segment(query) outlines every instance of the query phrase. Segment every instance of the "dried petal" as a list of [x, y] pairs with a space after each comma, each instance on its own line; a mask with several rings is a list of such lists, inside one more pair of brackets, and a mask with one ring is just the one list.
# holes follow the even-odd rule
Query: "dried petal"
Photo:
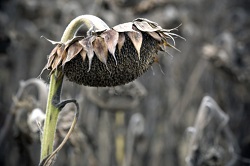
[[67, 46], [68, 46], [76, 42], [77, 41], [84, 39], [84, 36], [77, 36], [73, 37], [70, 41], [69, 39], [65, 44]]
[[55, 57], [57, 50], [60, 46], [61, 45], [57, 45], [51, 52], [49, 56], [47, 65], [47, 69], [50, 68], [55, 58]]
[[156, 40], [158, 41], [162, 41], [162, 39], [157, 32], [148, 32], [148, 34]]
[[102, 38], [103, 36], [105, 43], [106, 41], [106, 44], [110, 53], [112, 54], [114, 59], [115, 59], [115, 61], [117, 66], [117, 61], [115, 55], [116, 46], [118, 42], [119, 34], [119, 33], [114, 30], [108, 30], [104, 32], [101, 35]]
[[154, 22], [144, 18], [138, 18], [133, 21], [134, 24], [139, 30], [147, 32], [152, 32], [162, 30], [162, 27], [160, 26], [158, 26], [158, 24]]
[[[177, 34], [170, 32], [167, 33], [170, 35], [175, 36], [184, 40], [185, 41], [187, 40], [183, 37]], [[164, 35], [166, 33], [165, 31]]]
[[173, 42], [173, 45], [175, 45], [175, 40], [172, 36], [167, 33], [164, 33], [162, 34], [164, 38], [171, 38]]
[[95, 36], [90, 36], [92, 37], [88, 37], [84, 39], [79, 41], [79, 42], [87, 53], [87, 54], [89, 61], [89, 67], [88, 72], [90, 71], [93, 57], [94, 57], [94, 53], [92, 43], [95, 39]]
[[118, 45], [119, 55], [121, 51], [121, 49], [123, 46], [125, 41], [125, 37], [124, 33], [119, 33]]
[[148, 23], [153, 27], [158, 27], [158, 24], [157, 23], [152, 21], [145, 18], [136, 18], [138, 19], [134, 19], [133, 22], [140, 22], [144, 21]]
[[158, 26], [156, 27], [152, 27], [148, 22], [144, 21], [135, 21], [133, 22], [136, 27], [141, 31], [148, 32], [153, 32], [161, 30], [162, 28]]
[[136, 32], [136, 31], [134, 32], [129, 32], [127, 33], [132, 42], [134, 46], [137, 51], [138, 55], [139, 60], [140, 58], [140, 50], [142, 43], [142, 39], [143, 41], [141, 32]]
[[61, 61], [61, 57], [60, 56], [56, 56], [52, 64], [52, 71], [50, 72], [53, 72], [58, 66], [58, 65]]
[[132, 27], [133, 25], [133, 23], [131, 22], [126, 23], [120, 24], [112, 28], [113, 29], [118, 32], [125, 32], [134, 31]]
[[64, 45], [58, 45], [58, 49], [56, 49], [56, 54], [53, 55], [55, 56], [51, 64], [52, 69], [51, 73], [52, 72], [58, 67], [62, 60], [62, 54], [65, 53], [64, 50], [65, 46], [64, 48]]
[[82, 49], [83, 48], [79, 42], [76, 42], [74, 43], [70, 46], [69, 47], [67, 53], [67, 57], [65, 61], [65, 62], [62, 63], [64, 64], [71, 60], [78, 55], [78, 54]]
[[107, 65], [108, 51], [107, 45], [106, 44], [103, 38], [101, 37], [97, 37], [93, 43], [93, 48], [96, 55], [100, 61], [106, 65]]
[[65, 62], [67, 58], [67, 50], [68, 46], [65, 46], [65, 47], [61, 55], [62, 59], [62, 64], [64, 65]]
[[64, 50], [65, 46], [65, 45], [62, 44], [62, 46], [61, 44], [57, 50], [57, 52], [56, 52], [58, 56], [61, 56]]
[[181, 52], [181, 51], [172, 45], [170, 44], [165, 40], [163, 40], [162, 44], [160, 46], [161, 50], [168, 53], [169, 54], [167, 51], [167, 47], [170, 47], [180, 52]]
[[83, 61], [84, 62], [86, 58], [86, 51], [84, 50], [83, 49], [80, 53], [81, 56]]

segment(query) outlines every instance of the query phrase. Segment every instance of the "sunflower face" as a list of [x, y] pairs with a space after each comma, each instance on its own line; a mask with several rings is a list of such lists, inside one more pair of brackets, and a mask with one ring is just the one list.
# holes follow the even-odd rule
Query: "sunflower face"
[[57, 43], [57, 44], [50, 54], [47, 64], [45, 68], [54, 72], [55, 69], [60, 68], [69, 80], [78, 84], [97, 87], [115, 86], [125, 84], [134, 80], [145, 72], [153, 63], [158, 51], [166, 51], [167, 46], [168, 47], [176, 48], [169, 43], [168, 40], [172, 40], [174, 44], [174, 39], [172, 36], [180, 37], [169, 30], [163, 29], [154, 22], [144, 19], [137, 19], [132, 22], [121, 24], [109, 29], [95, 32], [93, 31], [86, 37], [76, 37], [64, 44], [62, 43]]

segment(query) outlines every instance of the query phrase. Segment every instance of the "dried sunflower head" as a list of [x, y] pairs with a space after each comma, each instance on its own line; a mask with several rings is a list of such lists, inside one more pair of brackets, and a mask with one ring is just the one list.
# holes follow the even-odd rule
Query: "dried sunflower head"
[[[86, 37], [75, 37], [71, 40], [65, 43], [57, 42], [55, 47], [50, 54], [45, 69], [51, 70], [51, 74], [56, 68], [61, 68], [63, 72], [70, 81], [80, 84], [98, 87], [115, 86], [125, 84], [134, 80], [141, 75], [155, 62], [158, 51], [166, 51], [167, 46], [174, 48], [175, 42], [173, 37], [182, 37], [170, 31], [176, 30], [176, 28], [167, 30], [161, 27], [156, 23], [142, 18], [138, 18], [131, 22], [118, 25], [112, 28], [103, 29], [98, 31], [94, 31], [95, 26], [90, 30]], [[173, 45], [168, 42], [172, 39]]]

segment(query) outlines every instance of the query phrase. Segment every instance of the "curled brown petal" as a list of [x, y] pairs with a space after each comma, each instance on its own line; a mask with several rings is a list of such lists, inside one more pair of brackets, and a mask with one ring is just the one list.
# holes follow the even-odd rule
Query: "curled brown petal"
[[148, 32], [148, 34], [156, 40], [161, 42], [162, 39], [157, 32]]
[[59, 63], [60, 63], [61, 59], [61, 57], [57, 55], [54, 60], [54, 63], [53, 61], [51, 68], [52, 66], [52, 71], [50, 72], [52, 72], [57, 68]]
[[51, 66], [55, 58], [56, 53], [58, 48], [59, 48], [59, 45], [57, 45], [51, 52], [49, 56], [48, 62], [46, 66], [48, 66], [45, 68], [49, 69]]
[[51, 64], [52, 72], [58, 67], [62, 60], [62, 54], [65, 53], [64, 50], [64, 45], [60, 45], [62, 44], [58, 45], [58, 47], [55, 54], [54, 53], [54, 57], [53, 60]]
[[83, 49], [80, 53], [81, 56], [83, 61], [84, 62], [86, 58], [86, 51], [84, 50]]
[[134, 22], [140, 22], [144, 21], [148, 23], [152, 26], [155, 27], [159, 26], [158, 25], [157, 23], [152, 21], [145, 18], [137, 18], [132, 21]]
[[104, 32], [99, 36], [103, 37], [107, 46], [109, 51], [112, 55], [115, 60], [117, 66], [117, 60], [115, 56], [115, 52], [117, 43], [118, 43], [119, 33], [117, 31], [113, 30], [108, 30]]
[[133, 22], [136, 27], [141, 31], [146, 32], [153, 32], [161, 30], [162, 28], [158, 26], [156, 27], [152, 27], [148, 22], [144, 21], [138, 22], [140, 21], [135, 21]]
[[58, 50], [57, 48], [56, 54], [59, 56], [61, 56], [64, 50], [65, 46], [66, 45], [61, 44], [63, 45], [59, 45]]
[[107, 65], [108, 51], [107, 45], [106, 44], [103, 38], [101, 37], [96, 37], [96, 38], [93, 43], [93, 48], [96, 55], [100, 61], [106, 65]]
[[118, 45], [119, 55], [121, 51], [121, 49], [123, 46], [125, 41], [125, 37], [124, 33], [119, 33]]
[[166, 33], [161, 33], [164, 39], [165, 38], [171, 38], [172, 42], [173, 40], [173, 45], [175, 45], [175, 39], [169, 34], [165, 32]]
[[87, 52], [87, 56], [89, 61], [89, 67], [88, 72], [90, 71], [93, 57], [94, 57], [94, 52], [93, 48], [92, 43], [95, 39], [95, 36], [90, 36], [92, 37], [88, 37], [84, 39], [79, 41], [79, 42], [83, 47], [83, 49]]
[[126, 32], [133, 31], [133, 30], [132, 26], [133, 28], [133, 23], [131, 22], [126, 23], [120, 24], [112, 28], [113, 29], [118, 32]]
[[69, 47], [67, 53], [67, 57], [65, 62], [62, 62], [65, 64], [66, 63], [78, 55], [78, 54], [82, 49], [83, 48], [79, 42], [76, 42], [74, 43], [70, 46]]
[[127, 33], [132, 42], [134, 46], [137, 51], [138, 57], [140, 60], [140, 50], [142, 43], [142, 39], [143, 41], [141, 32], [135, 32], [137, 31], [133, 32], [134, 31], [130, 32]]

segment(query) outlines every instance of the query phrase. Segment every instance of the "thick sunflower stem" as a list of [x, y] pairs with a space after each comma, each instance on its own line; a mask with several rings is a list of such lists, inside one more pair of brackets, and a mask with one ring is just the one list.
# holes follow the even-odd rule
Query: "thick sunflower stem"
[[50, 82], [49, 92], [48, 97], [46, 111], [46, 115], [43, 133], [42, 138], [41, 148], [41, 152], [40, 161], [41, 161], [53, 151], [54, 138], [55, 134], [57, 121], [59, 113], [60, 110], [56, 107], [56, 103], [57, 105], [60, 101], [60, 97], [63, 80], [63, 76], [56, 78], [56, 75], [61, 73], [62, 72], [57, 70], [54, 74], [51, 75]]
[[[51, 154], [53, 150], [54, 140], [57, 122], [58, 117], [60, 109], [56, 105], [60, 103], [60, 98], [63, 81], [63, 75], [62, 70], [59, 68], [51, 75], [50, 80], [49, 91], [46, 110], [46, 117], [43, 131], [41, 147], [41, 152], [40, 161], [41, 161], [50, 154]], [[83, 15], [78, 17], [77, 17], [73, 20], [70, 23], [65, 30], [61, 39], [61, 42], [64, 43], [73, 38], [75, 34], [82, 25], [85, 24], [89, 29], [94, 27], [98, 30], [102, 30], [109, 29], [109, 28], [102, 20], [97, 17], [90, 15]]]

